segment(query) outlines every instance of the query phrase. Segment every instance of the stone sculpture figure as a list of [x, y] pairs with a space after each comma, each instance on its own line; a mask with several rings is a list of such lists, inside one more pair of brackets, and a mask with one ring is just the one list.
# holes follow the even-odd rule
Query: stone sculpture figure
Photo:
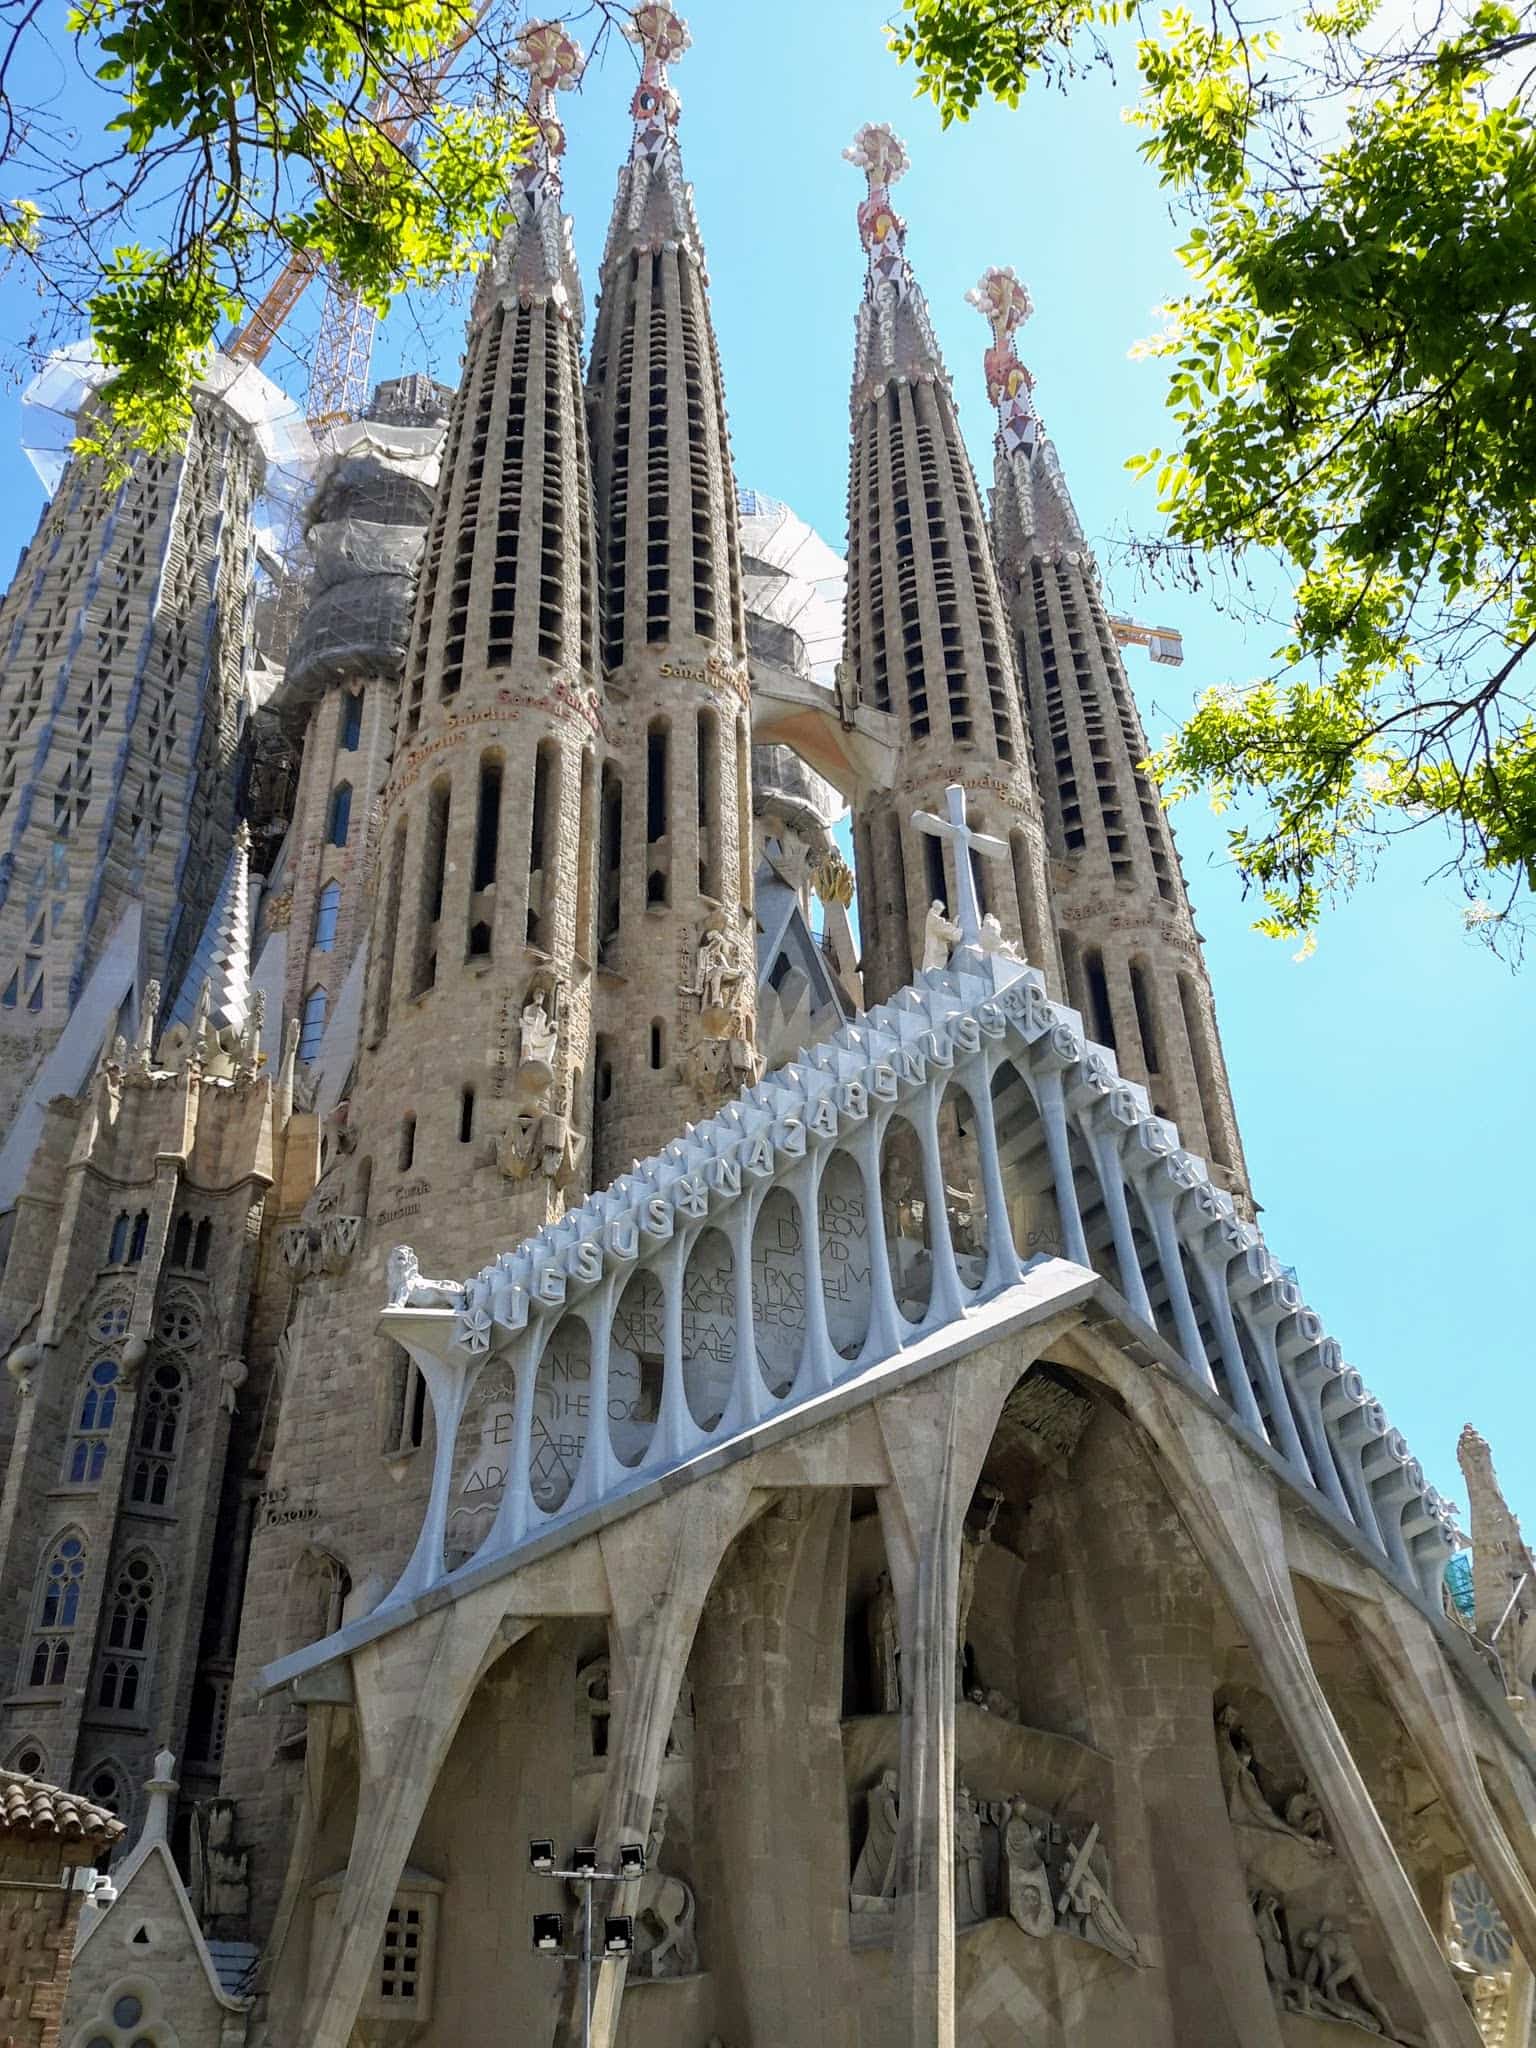
[[543, 990], [529, 991], [520, 1014], [520, 1072], [543, 1085], [552, 1077], [558, 1058], [558, 1028], [546, 1005], [551, 1000]]
[[459, 1308], [464, 1304], [465, 1290], [462, 1283], [430, 1280], [421, 1275], [416, 1254], [410, 1246], [399, 1246], [391, 1251], [387, 1264], [388, 1306], [392, 1309], [421, 1308]]
[[866, 1622], [878, 1711], [889, 1714], [900, 1712], [901, 1703], [899, 1619], [894, 1591], [888, 1572], [880, 1572], [868, 1610]]
[[640, 1881], [635, 1920], [634, 1966], [638, 1975], [651, 1980], [691, 1976], [698, 1972], [699, 1960], [694, 1932], [695, 1900], [692, 1888], [683, 1879], [659, 1870], [659, 1858], [670, 1812], [664, 1799], [655, 1802], [646, 1853], [647, 1871]]
[[1256, 1935], [1260, 1943], [1269, 1982], [1282, 2003], [1293, 2003], [1297, 1985], [1285, 1933], [1280, 1920], [1280, 1899], [1272, 1890], [1260, 1889], [1253, 1894], [1250, 1902], [1254, 1917]]
[[1007, 1805], [1003, 1836], [1008, 1914], [1025, 1933], [1037, 1937], [1049, 1936], [1055, 1925], [1048, 1870], [1041, 1854], [1035, 1825], [1030, 1821], [1025, 1800], [1017, 1796]]
[[982, 1844], [981, 1818], [974, 1797], [963, 1781], [957, 1781], [955, 1800], [955, 1884], [957, 1925], [973, 1924], [986, 1918], [987, 1910]]
[[1139, 1944], [1113, 1907], [1106, 1886], [1092, 1866], [1099, 1835], [1098, 1823], [1093, 1824], [1080, 1846], [1067, 1839], [1067, 1866], [1057, 1904], [1058, 1918], [1068, 1930], [1094, 1942], [1128, 1962], [1140, 1965]]
[[952, 946], [960, 941], [961, 934], [960, 927], [948, 919], [942, 899], [933, 899], [925, 920], [923, 967], [924, 972], [947, 967]]
[[985, 1521], [980, 1531], [973, 1535], [962, 1524], [957, 1591], [956, 1659], [957, 1671], [957, 1698], [965, 1698], [965, 1657], [968, 1622], [974, 1596], [976, 1573], [980, 1552], [992, 1540], [993, 1532], [1004, 1498], [1000, 1490], [993, 1487], [982, 1488], [982, 1494], [989, 1504]]
[[1338, 2017], [1369, 2022], [1390, 2039], [1394, 2037], [1394, 2026], [1366, 1980], [1359, 1952], [1347, 1930], [1325, 1915], [1312, 1930], [1301, 1933], [1299, 1946], [1307, 1953], [1301, 1981], [1307, 1996]]
[[1322, 1833], [1322, 1813], [1310, 1793], [1293, 1795], [1287, 1810], [1294, 1806], [1301, 1824], [1294, 1824], [1275, 1810], [1261, 1788], [1256, 1774], [1253, 1750], [1241, 1728], [1236, 1709], [1229, 1702], [1216, 1715], [1218, 1758], [1230, 1818], [1237, 1823], [1287, 1835], [1319, 1847], [1326, 1846]]
[[749, 972], [749, 964], [743, 957], [744, 948], [737, 934], [722, 928], [705, 931], [699, 941], [695, 961], [695, 988], [690, 992], [698, 995], [702, 1011], [729, 1013], [739, 1005], [742, 986]]
[[987, 913], [982, 917], [980, 943], [981, 951], [1013, 961], [1022, 962], [1023, 957], [1016, 943], [1004, 935], [999, 919], [992, 913]]
[[854, 1915], [894, 1911], [895, 1895], [896, 1855], [899, 1824], [898, 1776], [894, 1769], [887, 1769], [866, 1796], [867, 1817], [865, 1838], [850, 1882], [850, 1910]]

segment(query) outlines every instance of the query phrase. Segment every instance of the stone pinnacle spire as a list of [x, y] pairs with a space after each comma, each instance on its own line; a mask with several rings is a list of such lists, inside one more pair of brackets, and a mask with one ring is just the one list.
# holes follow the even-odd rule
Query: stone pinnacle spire
[[605, 269], [616, 256], [636, 247], [650, 249], [665, 241], [680, 240], [702, 264], [702, 248], [691, 192], [683, 177], [676, 130], [682, 103], [669, 81], [668, 66], [682, 57], [692, 43], [688, 25], [665, 0], [645, 0], [622, 26], [622, 33], [639, 48], [642, 74], [631, 102], [634, 131], [629, 155], [620, 171], [618, 192], [603, 261]]
[[997, 409], [993, 542], [1026, 704], [1053, 866], [1052, 901], [1065, 986], [1092, 1037], [1114, 1050], [1123, 1075], [1146, 1086], [1156, 1112], [1177, 1123], [1183, 1143], [1206, 1158], [1220, 1184], [1247, 1201], [1246, 1170], [1199, 939], [1167, 817], [1143, 763], [1150, 752], [1103, 600], [1097, 572], [1051, 442], [1034, 407], [1032, 378], [1017, 354], [1014, 336], [1033, 309], [1027, 289], [1010, 268], [991, 268], [967, 296], [993, 330], [984, 365], [989, 396]]
[[1041, 814], [1005, 611], [987, 538], [984, 512], [929, 314], [905, 253], [905, 225], [891, 203], [890, 187], [907, 170], [906, 150], [888, 125], [866, 124], [843, 154], [864, 172], [869, 188], [857, 218], [868, 267], [856, 321], [844, 654], [859, 703], [894, 716], [901, 738], [893, 790], [872, 792], [855, 821], [865, 1000], [881, 1001], [913, 978], [924, 956], [927, 919], [933, 902], [957, 906], [968, 884], [938, 840], [913, 829], [913, 810], [944, 813], [951, 784], [968, 792], [968, 828], [1006, 843], [1007, 863], [975, 863], [980, 906], [1055, 984], [1056, 971]]
[[483, 322], [491, 305], [509, 294], [551, 298], [581, 326], [583, 306], [569, 223], [562, 212], [562, 163], [566, 135], [557, 110], [557, 93], [571, 89], [580, 78], [585, 53], [560, 22], [530, 22], [513, 45], [514, 60], [528, 72], [527, 104], [536, 132], [529, 156], [516, 173], [512, 199], [513, 222], [479, 280], [471, 325]]
[[[666, 70], [689, 46], [688, 26], [661, 0], [647, 0], [626, 31], [642, 52], [631, 148], [621, 168], [606, 249], [587, 385], [602, 596], [601, 651], [608, 711], [608, 743], [600, 778], [595, 1176], [600, 1183], [652, 1151], [755, 1074], [750, 749], [750, 700], [738, 511], [722, 377], [710, 311], [704, 251], [675, 136], [679, 105]], [[730, 963], [730, 1000], [722, 997], [718, 961]]]
[[249, 859], [252, 840], [247, 825], [240, 823], [221, 885], [187, 970], [168, 1024], [192, 1022], [205, 984], [211, 993], [208, 1020], [213, 1029], [243, 1030], [248, 1018], [251, 996]]
[[1055, 452], [1033, 403], [1034, 379], [1018, 355], [1013, 336], [1035, 310], [1028, 290], [1010, 266], [988, 268], [966, 298], [988, 321], [994, 338], [983, 359], [988, 395], [998, 414], [995, 517], [1000, 549], [1040, 538], [1046, 549], [1058, 545], [1084, 548], [1086, 543]]
[[910, 168], [905, 145], [887, 123], [868, 123], [861, 127], [842, 155], [865, 173], [868, 190], [856, 216], [868, 263], [864, 297], [858, 312], [854, 383], [855, 404], [866, 380], [896, 370], [909, 374], [943, 372], [942, 360], [925, 299], [905, 255], [906, 223], [893, 206], [890, 189]]

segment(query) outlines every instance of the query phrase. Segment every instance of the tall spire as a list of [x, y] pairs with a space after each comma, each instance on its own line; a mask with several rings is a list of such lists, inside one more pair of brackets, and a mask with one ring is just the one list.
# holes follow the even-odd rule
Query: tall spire
[[578, 83], [585, 59], [581, 48], [560, 22], [538, 21], [526, 26], [513, 45], [514, 60], [528, 73], [527, 104], [535, 132], [529, 155], [516, 174], [512, 195], [513, 221], [480, 278], [475, 297], [472, 327], [483, 321], [492, 305], [510, 295], [551, 298], [581, 326], [583, 308], [570, 226], [562, 211], [562, 163], [566, 139], [556, 96]]
[[864, 297], [858, 312], [854, 380], [855, 402], [865, 381], [895, 370], [909, 375], [943, 373], [942, 360], [926, 302], [906, 254], [906, 222], [894, 207], [890, 189], [910, 168], [906, 147], [887, 123], [862, 125], [842, 155], [866, 174], [867, 194], [857, 213], [858, 230], [868, 259]]
[[868, 191], [856, 218], [868, 265], [855, 329], [845, 657], [859, 701], [895, 716], [901, 739], [894, 791], [874, 793], [858, 812], [855, 834], [866, 999], [880, 1001], [911, 979], [923, 960], [925, 920], [935, 899], [955, 907], [966, 884], [938, 842], [912, 829], [913, 810], [944, 811], [948, 786], [958, 783], [968, 792], [970, 825], [1007, 841], [1011, 861], [975, 878], [988, 913], [1055, 982], [1043, 830], [1020, 694], [982, 506], [926, 304], [906, 254], [906, 226], [893, 207], [890, 188], [908, 169], [906, 148], [885, 123], [861, 127], [844, 156], [864, 172]]
[[1087, 545], [1053, 446], [1034, 406], [1034, 379], [1018, 355], [1014, 335], [1035, 310], [1028, 290], [1010, 266], [988, 268], [966, 298], [987, 320], [994, 338], [983, 359], [988, 395], [998, 414], [995, 516], [1000, 548], [1005, 550], [1022, 543], [1081, 548]]
[[634, 247], [653, 248], [665, 241], [680, 239], [702, 265], [703, 253], [691, 192], [683, 177], [676, 129], [682, 104], [670, 81], [668, 67], [684, 55], [692, 43], [688, 25], [665, 0], [646, 0], [622, 25], [622, 33], [639, 48], [642, 72], [630, 105], [634, 130], [629, 154], [620, 171], [618, 192], [603, 261], [605, 269], [614, 257]]
[[1028, 291], [1011, 268], [991, 268], [966, 297], [992, 328], [984, 363], [988, 393], [997, 413], [993, 538], [1024, 689], [1054, 868], [1052, 898], [1067, 998], [1083, 1013], [1090, 1035], [1114, 1049], [1123, 1074], [1145, 1085], [1157, 1112], [1176, 1121], [1185, 1144], [1208, 1159], [1215, 1178], [1246, 1200], [1246, 1172], [1201, 947], [1168, 821], [1143, 763], [1149, 750], [1104, 605], [1097, 572], [1052, 445], [1034, 406], [1034, 381], [1018, 355], [1014, 336], [1033, 309]]
[[245, 822], [240, 823], [219, 891], [190, 962], [168, 1024], [192, 1022], [205, 985], [209, 991], [208, 1023], [215, 1029], [244, 1030], [251, 1001], [251, 934], [249, 872], [251, 837]]
[[688, 27], [664, 0], [646, 0], [626, 30], [642, 54], [630, 151], [622, 167], [603, 265], [588, 385], [602, 588], [602, 650], [612, 738], [602, 773], [596, 1074], [599, 1183], [653, 1150], [755, 1073], [749, 688], [738, 509], [703, 247], [677, 144], [678, 101], [667, 72], [690, 45]]

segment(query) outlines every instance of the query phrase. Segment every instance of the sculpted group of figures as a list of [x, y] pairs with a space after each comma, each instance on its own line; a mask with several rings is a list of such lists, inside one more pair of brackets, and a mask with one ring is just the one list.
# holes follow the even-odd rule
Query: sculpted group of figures
[[[1139, 1944], [1110, 1902], [1108, 1863], [1097, 1822], [1086, 1826], [1058, 1820], [1019, 1796], [979, 1801], [962, 1781], [956, 1785], [955, 1860], [956, 1921], [964, 1927], [1005, 1913], [1025, 1934], [1043, 1938], [1060, 1930], [1095, 1944], [1128, 1963], [1140, 1965]], [[887, 1769], [866, 1797], [866, 1831], [849, 1887], [853, 1938], [876, 1936], [883, 1916], [895, 1914], [898, 1885], [899, 1782], [897, 1772]]]

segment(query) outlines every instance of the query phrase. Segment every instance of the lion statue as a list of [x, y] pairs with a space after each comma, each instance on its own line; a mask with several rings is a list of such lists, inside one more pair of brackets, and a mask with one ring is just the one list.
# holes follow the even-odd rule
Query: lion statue
[[415, 1252], [410, 1246], [400, 1246], [391, 1251], [387, 1264], [390, 1309], [437, 1308], [458, 1309], [464, 1305], [465, 1289], [463, 1283], [432, 1280], [422, 1277]]

